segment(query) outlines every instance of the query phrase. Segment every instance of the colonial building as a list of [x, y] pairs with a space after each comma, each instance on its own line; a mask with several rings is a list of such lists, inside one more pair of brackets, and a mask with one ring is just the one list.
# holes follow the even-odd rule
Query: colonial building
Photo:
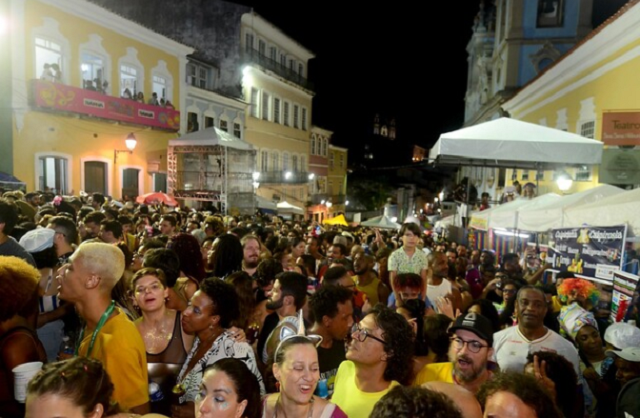
[[166, 188], [166, 157], [167, 141], [177, 136], [181, 122], [179, 109], [183, 101], [180, 82], [185, 79], [186, 57], [194, 50], [85, 0], [11, 0], [3, 2], [6, 21], [10, 23], [8, 33], [0, 36], [7, 49], [2, 48], [3, 86], [9, 78], [11, 88], [3, 91], [3, 100], [10, 108], [11, 124], [1, 124], [0, 146], [3, 156], [1, 170], [10, 172], [26, 183], [29, 190], [49, 190], [58, 193], [100, 192], [120, 198], [126, 195], [131, 196]]
[[[91, 0], [180, 42], [194, 46], [197, 50], [189, 59], [188, 82], [199, 89], [212, 90], [232, 100], [208, 97], [208, 102], [201, 102], [202, 94], [189, 93], [188, 115], [183, 124], [183, 129], [191, 131], [214, 125], [231, 133], [236, 133], [257, 148], [258, 195], [270, 200], [285, 201], [302, 208], [308, 200], [309, 177], [308, 168], [313, 89], [307, 78], [309, 60], [314, 57], [312, 53], [278, 28], [246, 6], [218, 0], [206, 2], [187, 0], [179, 2], [164, 0]], [[242, 113], [239, 101], [246, 105], [246, 114]]]
[[327, 200], [325, 204], [329, 209], [329, 217], [332, 217], [332, 213], [345, 212], [347, 201], [346, 195], [347, 187], [347, 165], [348, 149], [336, 146], [329, 144], [328, 165]]
[[329, 164], [329, 146], [333, 132], [321, 128], [316, 126], [312, 126], [309, 155], [309, 176], [310, 180], [309, 193], [309, 199], [307, 211], [308, 216], [314, 220], [320, 223], [329, 215], [329, 209], [326, 205], [330, 196], [327, 192], [328, 186]]
[[640, 86], [633, 82], [640, 71], [640, 34], [637, 29], [640, 24], [640, 2], [636, 0], [630, 2], [592, 32], [586, 38], [526, 85], [501, 106], [514, 118], [577, 133], [583, 136], [603, 141], [605, 146], [602, 164], [598, 167], [566, 167], [565, 171], [574, 181], [568, 190], [560, 191], [555, 181], [560, 172], [534, 172], [508, 170], [507, 177], [523, 180], [539, 178], [540, 193], [553, 192], [573, 193], [604, 183], [628, 187], [640, 185], [640, 94]]
[[[481, 1], [479, 10], [472, 27], [473, 33], [467, 46], [468, 60], [467, 91], [465, 97], [465, 127], [509, 115], [502, 108], [503, 103], [508, 100], [523, 86], [539, 75], [560, 58], [591, 31], [593, 0], [540, 0], [536, 1], [514, 0], [497, 0], [493, 2]], [[460, 177], [469, 177], [478, 189], [478, 193], [487, 192], [495, 198], [500, 194], [504, 186], [511, 184], [511, 179], [503, 169], [462, 168]]]
[[252, 12], [242, 16], [241, 30], [243, 55], [245, 64], [243, 68], [243, 83], [244, 93], [250, 105], [247, 121], [246, 139], [258, 149], [258, 166], [260, 186], [258, 195], [276, 201], [286, 201], [296, 206], [303, 207], [308, 200], [309, 178], [308, 169], [312, 103], [313, 93], [307, 79], [308, 61], [313, 58], [312, 53], [260, 16]]

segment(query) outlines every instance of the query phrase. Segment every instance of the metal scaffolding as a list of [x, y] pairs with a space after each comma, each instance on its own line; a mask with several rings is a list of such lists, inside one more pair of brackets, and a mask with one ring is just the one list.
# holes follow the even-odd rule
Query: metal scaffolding
[[253, 175], [255, 164], [256, 153], [251, 145], [216, 128], [210, 128], [205, 130], [192, 133], [169, 142], [168, 153], [168, 192], [178, 199], [216, 203], [223, 214], [251, 214], [255, 212], [255, 196], [253, 186]]

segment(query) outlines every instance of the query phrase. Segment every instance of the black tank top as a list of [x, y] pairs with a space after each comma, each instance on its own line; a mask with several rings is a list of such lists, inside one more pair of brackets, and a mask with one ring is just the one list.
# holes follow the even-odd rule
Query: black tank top
[[148, 373], [150, 381], [158, 384], [162, 393], [163, 399], [151, 402], [151, 411], [155, 413], [171, 416], [171, 397], [172, 389], [177, 381], [177, 377], [186, 359], [187, 355], [184, 345], [180, 323], [180, 312], [176, 312], [176, 317], [173, 329], [171, 340], [167, 346], [162, 352], [155, 354], [146, 353], [148, 368]]

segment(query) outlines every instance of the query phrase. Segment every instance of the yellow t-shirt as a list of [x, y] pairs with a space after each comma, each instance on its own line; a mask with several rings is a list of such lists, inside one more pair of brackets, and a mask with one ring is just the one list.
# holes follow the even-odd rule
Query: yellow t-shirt
[[450, 383], [454, 383], [453, 376], [453, 363], [449, 362], [442, 363], [426, 364], [417, 375], [413, 383], [413, 386], [419, 386], [426, 382], [437, 381]]
[[[127, 410], [144, 404], [149, 401], [148, 390], [148, 380], [146, 356], [144, 343], [136, 327], [127, 317], [125, 313], [118, 309], [118, 314], [108, 320], [98, 334], [90, 357], [101, 361], [114, 386], [113, 401], [117, 402], [123, 410]], [[79, 348], [79, 356], [86, 356], [94, 330], [86, 330]]]
[[552, 305], [553, 313], [558, 313], [562, 310], [561, 309], [563, 306], [558, 296], [552, 296]]
[[[352, 276], [352, 278], [356, 284], [357, 290], [366, 294], [371, 306], [375, 306], [379, 302], [378, 291], [379, 282], [380, 282], [378, 278], [374, 278], [371, 283], [365, 286], [361, 286], [359, 283], [359, 276]], [[386, 304], [386, 300], [382, 302]]]
[[377, 401], [381, 399], [388, 391], [400, 384], [393, 380], [387, 389], [379, 392], [364, 392], [358, 389], [355, 380], [355, 364], [351, 361], [347, 360], [342, 362], [335, 377], [334, 392], [331, 401], [340, 407], [345, 414], [351, 418], [365, 418], [369, 417]]

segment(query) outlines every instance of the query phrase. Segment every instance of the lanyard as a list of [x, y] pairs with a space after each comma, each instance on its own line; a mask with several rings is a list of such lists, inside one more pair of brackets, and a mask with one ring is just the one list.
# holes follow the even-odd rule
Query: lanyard
[[[94, 346], [95, 341], [99, 332], [113, 312], [115, 308], [115, 301], [112, 300], [111, 304], [109, 306], [103, 314], [100, 319], [94, 331], [93, 332], [86, 356], [86, 357], [90, 357], [92, 351]], [[76, 347], [75, 354], [77, 356], [79, 352], [80, 345], [84, 337], [85, 327], [83, 327], [79, 337], [78, 343]]]

